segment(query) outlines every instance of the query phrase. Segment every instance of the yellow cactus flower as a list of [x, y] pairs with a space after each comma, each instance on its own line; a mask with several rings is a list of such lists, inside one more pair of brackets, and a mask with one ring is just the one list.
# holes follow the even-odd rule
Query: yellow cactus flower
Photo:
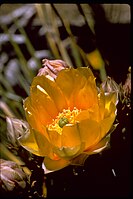
[[108, 132], [109, 132], [115, 120], [116, 114], [117, 93], [113, 91], [105, 93], [101, 85], [100, 91], [96, 88], [95, 78], [91, 70], [86, 67], [81, 67], [76, 69], [72, 68], [68, 68], [61, 70], [55, 80], [48, 78], [44, 75], [36, 76], [33, 80], [30, 90], [30, 95], [24, 102], [24, 108], [27, 120], [31, 128], [27, 130], [24, 135], [19, 138], [20, 143], [28, 150], [36, 155], [45, 157], [44, 159], [44, 163], [47, 169], [52, 170], [57, 170], [74, 163], [82, 164], [85, 157], [91, 154], [98, 153], [106, 147], [110, 137]]

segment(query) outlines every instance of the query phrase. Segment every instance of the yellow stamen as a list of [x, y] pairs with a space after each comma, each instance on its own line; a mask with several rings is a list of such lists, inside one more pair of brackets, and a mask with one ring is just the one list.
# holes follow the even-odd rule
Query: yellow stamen
[[62, 130], [63, 126], [64, 126], [69, 123], [69, 124], [73, 124], [77, 121], [75, 121], [75, 117], [79, 114], [80, 111], [81, 113], [81, 110], [78, 110], [75, 106], [74, 108], [71, 112], [70, 108], [66, 109], [62, 109], [64, 110], [62, 112], [58, 114], [58, 116], [54, 119], [53, 120], [52, 124], [48, 125], [48, 129], [50, 130], [54, 130], [58, 132], [61, 136], [62, 132]]

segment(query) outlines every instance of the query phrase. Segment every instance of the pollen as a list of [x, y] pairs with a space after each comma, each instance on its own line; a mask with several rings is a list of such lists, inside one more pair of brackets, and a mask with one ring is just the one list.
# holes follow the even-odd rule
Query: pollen
[[74, 124], [76, 123], [76, 119], [75, 119], [77, 115], [81, 112], [81, 108], [80, 110], [75, 107], [74, 107], [72, 111], [71, 112], [70, 108], [66, 109], [63, 109], [63, 111], [57, 115], [57, 116], [50, 125], [47, 126], [49, 130], [53, 130], [58, 132], [61, 136], [62, 133], [62, 130], [63, 126], [68, 125], [66, 124], [72, 125], [70, 124]]

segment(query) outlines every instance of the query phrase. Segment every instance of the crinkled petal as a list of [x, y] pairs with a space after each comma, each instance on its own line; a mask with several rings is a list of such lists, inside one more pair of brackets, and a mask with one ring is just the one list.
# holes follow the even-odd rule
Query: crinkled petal
[[99, 121], [104, 119], [105, 109], [105, 95], [103, 91], [101, 91], [98, 95], [98, 99], [99, 113]]
[[[70, 107], [72, 110], [75, 105], [76, 96], [75, 95], [75, 89], [76, 91], [80, 89], [84, 86], [86, 80], [85, 77], [80, 74], [79, 71], [76, 70], [72, 68], [70, 69], [60, 71], [55, 81], [56, 81], [57, 84], [61, 89], [64, 94], [65, 97], [67, 101], [68, 107]], [[80, 82], [80, 84], [77, 83]]]
[[97, 104], [93, 106], [92, 109], [89, 110], [89, 113], [90, 119], [98, 122], [101, 121], [101, 116], [102, 118], [100, 111], [99, 105]]
[[77, 156], [77, 154], [81, 148], [81, 145], [77, 145], [79, 146], [69, 147], [64, 147], [58, 148], [54, 148], [54, 152], [61, 158], [69, 159], [75, 156], [76, 154]]
[[106, 136], [97, 144], [88, 150], [84, 152], [87, 153], [89, 155], [90, 155], [94, 154], [99, 153], [106, 148], [107, 148], [108, 144], [110, 140], [110, 135]]
[[115, 106], [117, 99], [117, 94], [113, 92], [114, 93], [109, 93], [107, 94], [103, 93], [102, 89], [101, 92], [100, 91], [98, 98], [99, 96], [98, 100], [99, 98], [98, 102], [99, 110], [99, 121], [103, 120], [104, 118], [109, 117], [113, 114], [114, 115], [116, 111], [116, 104]]
[[49, 115], [51, 118], [55, 118], [57, 116], [58, 112], [58, 111], [54, 102], [50, 97], [50, 96], [46, 94], [44, 90], [40, 85], [35, 85], [37, 86], [32, 87], [31, 92], [31, 96], [32, 104], [34, 104], [37, 108], [40, 114], [40, 109], [44, 114], [42, 115], [46, 114], [49, 119]]
[[53, 149], [51, 144], [48, 141], [45, 136], [44, 136], [40, 133], [32, 129], [29, 130], [22, 136], [18, 139], [21, 145], [29, 151], [34, 154], [40, 156], [47, 156], [54, 159]]
[[[35, 111], [36, 116], [36, 120], [40, 121], [40, 125], [46, 125], [51, 123], [53, 118], [51, 116], [48, 111], [46, 111], [45, 107], [44, 109], [45, 105], [45, 104], [39, 102], [41, 101], [32, 97], [34, 96], [31, 96], [30, 99], [31, 99], [30, 102], [31, 100], [31, 105]], [[28, 107], [27, 108], [28, 110]]]
[[66, 147], [75, 147], [81, 144], [80, 136], [78, 126], [77, 124], [71, 125], [72, 124], [68, 124], [64, 126], [62, 130], [62, 134], [61, 134], [56, 131], [52, 130], [48, 130], [47, 128], [47, 130], [49, 137], [50, 141], [53, 145], [54, 146], [59, 148]]
[[24, 108], [26, 116], [26, 118], [28, 122], [32, 127], [33, 128], [36, 130], [41, 132], [42, 130], [41, 122], [40, 122], [39, 118], [39, 114], [31, 104], [31, 98], [29, 97], [25, 99], [24, 102]]
[[74, 147], [68, 147], [54, 148], [54, 152], [61, 158], [64, 158], [68, 160], [71, 160], [77, 156], [82, 153], [85, 147], [85, 143], [82, 142], [81, 144]]
[[[86, 80], [87, 80], [85, 85], [84, 88], [81, 89], [81, 93], [79, 92], [78, 91], [78, 95], [79, 93], [77, 103], [78, 103], [80, 104], [76, 106], [80, 108], [80, 105], [82, 109], [87, 109], [89, 108], [96, 103], [97, 103], [97, 89], [96, 85], [95, 78], [90, 68], [86, 67], [80, 67], [76, 69], [81, 73], [79, 74], [82, 74], [85, 78], [86, 76]], [[83, 103], [82, 103], [79, 101], [83, 101]]]
[[27, 131], [26, 131], [24, 135], [18, 138], [19, 141], [22, 146], [27, 150], [36, 155], [41, 156], [43, 155], [41, 154], [37, 144], [35, 138], [33, 130], [29, 130]]
[[77, 125], [79, 126], [79, 130], [80, 134], [81, 142], [85, 142], [85, 150], [86, 150], [91, 147], [98, 143], [100, 141], [101, 137], [101, 131], [100, 126], [98, 122], [91, 120], [87, 119], [82, 121]]
[[60, 134], [56, 131], [52, 130], [48, 130], [47, 128], [47, 131], [49, 138], [51, 144], [55, 147], [60, 147], [58, 148], [62, 147], [61, 140], [62, 139]]
[[101, 119], [99, 113], [99, 108], [98, 104], [95, 104], [94, 106], [89, 109], [85, 110], [83, 110], [80, 112], [79, 113], [76, 117], [75, 120], [79, 122], [83, 120], [89, 119], [99, 122]]
[[81, 74], [85, 77], [86, 77], [87, 80], [89, 77], [92, 77], [94, 80], [95, 78], [90, 68], [86, 67], [81, 67], [77, 68], [77, 69], [80, 73]]
[[101, 134], [102, 138], [108, 133], [115, 119], [115, 117], [109, 117], [101, 121], [100, 126], [101, 124]]
[[101, 130], [101, 134], [102, 138], [108, 133], [112, 126], [115, 120], [116, 115], [115, 111], [116, 113], [116, 106], [111, 102], [109, 109], [108, 111], [106, 108], [105, 115], [104, 119], [100, 122]]
[[65, 108], [67, 108], [67, 106], [65, 98], [61, 90], [54, 81], [52, 81], [44, 76], [42, 75], [43, 76], [38, 76], [34, 78], [32, 84], [31, 89], [31, 93], [37, 87], [41, 88], [41, 89], [47, 96], [53, 100], [58, 111], [59, 112], [60, 112]]
[[24, 108], [25, 110], [26, 118], [28, 122], [31, 126], [33, 128], [37, 131], [41, 132], [44, 136], [44, 125], [49, 124], [52, 120], [52, 119], [48, 113], [43, 109], [41, 109], [42, 104], [40, 107], [40, 110], [38, 106], [35, 105], [37, 104], [32, 101], [34, 100], [31, 100], [31, 97], [28, 97], [24, 102]]
[[77, 124], [73, 125], [69, 125], [69, 124], [65, 126], [64, 126], [62, 130], [62, 134], [61, 135], [57, 132], [52, 130], [48, 130], [48, 134], [51, 142], [54, 148], [54, 152], [61, 158], [69, 158], [69, 159], [80, 151], [81, 151], [81, 147], [83, 152], [83, 142], [82, 144], [80, 138], [79, 133], [78, 126]]
[[115, 105], [118, 99], [117, 98], [117, 93], [115, 92], [110, 92], [112, 93], [107, 93], [105, 96], [105, 108], [108, 109], [109, 109], [111, 103], [113, 103]]
[[78, 123], [79, 122], [83, 120], [90, 119], [90, 115], [89, 110], [85, 110], [81, 111], [76, 117], [75, 119]]
[[46, 157], [45, 156], [44, 163], [44, 164], [47, 169], [53, 171], [51, 170], [55, 170], [55, 171], [63, 168], [69, 165], [70, 164], [69, 160], [62, 159], [58, 160], [51, 160], [50, 158]]
[[69, 124], [71, 125], [68, 124], [63, 127], [61, 138], [62, 139], [61, 141], [62, 147], [73, 147], [77, 146], [81, 144], [81, 142], [80, 135], [78, 125], [77, 123], [73, 125]]
[[60, 71], [56, 80], [57, 85], [59, 86], [64, 94], [67, 101], [68, 106], [71, 110], [75, 106], [79, 108], [84, 109], [89, 107], [96, 102], [97, 98], [97, 94], [94, 76], [92, 76], [92, 74], [88, 68], [84, 68], [76, 69], [73, 68], [69, 69]]
[[87, 150], [79, 155], [80, 156], [77, 156], [71, 160], [71, 164], [74, 165], [84, 165], [85, 160], [90, 156], [88, 155], [90, 155], [94, 154], [99, 153], [105, 149], [106, 147], [107, 149], [110, 139], [110, 135], [109, 135], [105, 137], [100, 141], [100, 142]]
[[80, 109], [87, 109], [95, 105], [98, 101], [97, 95], [97, 91], [95, 83], [95, 79], [90, 76], [86, 82], [83, 88], [82, 88], [75, 94], [76, 98], [76, 107], [78, 107]]

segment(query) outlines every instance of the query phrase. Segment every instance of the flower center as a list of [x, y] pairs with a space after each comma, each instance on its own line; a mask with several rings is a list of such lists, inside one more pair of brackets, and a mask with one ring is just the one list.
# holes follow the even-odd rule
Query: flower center
[[61, 117], [58, 123], [58, 124], [62, 129], [63, 127], [63, 126], [69, 123], [68, 119], [64, 117], [62, 119]]
[[66, 109], [63, 109], [63, 111], [57, 115], [57, 116], [49, 126], [48, 124], [48, 129], [50, 130], [54, 130], [58, 132], [60, 134], [62, 134], [62, 128], [67, 124], [73, 124], [75, 123], [75, 119], [76, 117], [79, 113], [80, 112], [82, 111], [80, 110], [75, 107], [74, 108], [71, 112], [70, 108]]

